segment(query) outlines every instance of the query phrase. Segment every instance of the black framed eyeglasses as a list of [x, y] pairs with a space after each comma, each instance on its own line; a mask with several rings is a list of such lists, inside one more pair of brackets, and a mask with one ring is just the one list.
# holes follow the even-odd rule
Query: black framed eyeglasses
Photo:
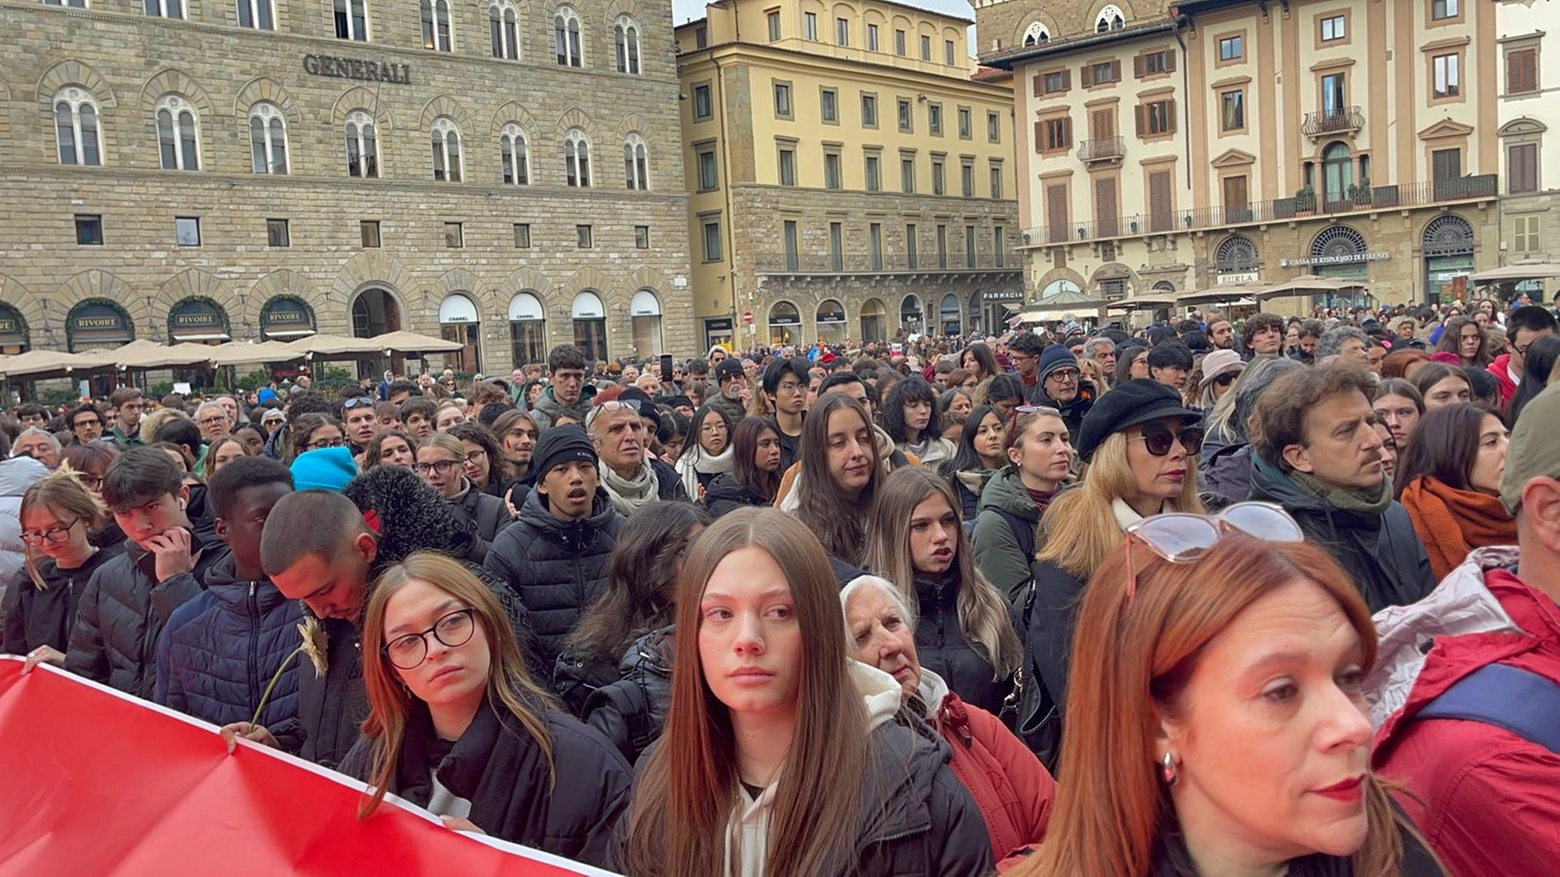
[[1177, 433], [1162, 424], [1150, 423], [1143, 428], [1143, 433], [1138, 438], [1145, 442], [1145, 447], [1152, 456], [1161, 457], [1168, 455], [1177, 441], [1188, 456], [1198, 454], [1205, 431], [1200, 427], [1185, 427]]
[[40, 531], [23, 530], [20, 535], [23, 542], [33, 545], [45, 543], [58, 544], [65, 542], [69, 539], [69, 533], [81, 520], [77, 519], [65, 525]]
[[431, 472], [436, 472], [441, 475], [446, 475], [455, 467], [462, 464], [465, 460], [441, 460], [430, 463], [426, 462], [419, 462], [414, 464], [413, 468], [419, 474], [425, 475]]
[[431, 635], [440, 643], [449, 648], [454, 648], [464, 645], [471, 640], [475, 629], [474, 617], [475, 607], [467, 607], [447, 614], [437, 619], [432, 626], [421, 632], [401, 635], [381, 646], [380, 653], [395, 667], [402, 670], [413, 670], [426, 660], [428, 648], [427, 636]]
[[342, 447], [346, 445], [346, 440], [342, 438], [335, 438], [333, 439], [323, 439], [316, 441], [310, 442], [305, 445], [306, 450], [315, 450]]

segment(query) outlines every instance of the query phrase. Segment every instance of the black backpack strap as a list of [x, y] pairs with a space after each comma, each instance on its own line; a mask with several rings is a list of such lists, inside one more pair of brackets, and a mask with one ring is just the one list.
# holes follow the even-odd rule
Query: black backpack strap
[[993, 505], [987, 507], [1001, 516], [1005, 520], [1012, 531], [1019, 549], [1029, 561], [1033, 561], [1036, 548], [1036, 528], [1034, 524], [1003, 508]]
[[1490, 664], [1466, 675], [1414, 715], [1413, 719], [1458, 719], [1476, 721], [1502, 728], [1528, 741], [1545, 747], [1552, 753], [1560, 754], [1560, 685], [1536, 673], [1504, 664]]

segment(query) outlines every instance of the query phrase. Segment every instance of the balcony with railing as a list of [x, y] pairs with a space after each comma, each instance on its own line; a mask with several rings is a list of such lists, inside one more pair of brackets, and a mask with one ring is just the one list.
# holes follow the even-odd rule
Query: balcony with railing
[[1120, 136], [1096, 138], [1081, 141], [1077, 153], [1078, 160], [1088, 163], [1118, 161], [1124, 157], [1124, 138]]
[[1026, 229], [1021, 247], [1035, 247], [1149, 235], [1205, 231], [1247, 225], [1297, 221], [1312, 217], [1434, 206], [1454, 202], [1492, 200], [1498, 196], [1498, 177], [1493, 173], [1406, 184], [1354, 186], [1331, 197], [1304, 190], [1291, 197], [1252, 203], [1182, 211], [1127, 215]]
[[759, 254], [754, 257], [755, 271], [760, 274], [807, 276], [848, 275], [932, 275], [1019, 273], [1022, 268], [1006, 253], [990, 253], [947, 252], [930, 254], [880, 253], [841, 254], [837, 253], [779, 253]]
[[1304, 117], [1301, 130], [1305, 135], [1314, 139], [1329, 136], [1334, 136], [1358, 132], [1363, 126], [1365, 121], [1361, 106], [1343, 106], [1307, 113]]

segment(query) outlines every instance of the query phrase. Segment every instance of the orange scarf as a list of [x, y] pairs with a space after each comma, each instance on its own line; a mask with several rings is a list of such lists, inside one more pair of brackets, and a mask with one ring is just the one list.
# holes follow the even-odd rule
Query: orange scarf
[[1517, 528], [1513, 517], [1507, 514], [1499, 498], [1479, 492], [1455, 489], [1432, 477], [1422, 475], [1404, 487], [1400, 498], [1426, 550], [1437, 582], [1441, 581], [1476, 548], [1517, 544]]

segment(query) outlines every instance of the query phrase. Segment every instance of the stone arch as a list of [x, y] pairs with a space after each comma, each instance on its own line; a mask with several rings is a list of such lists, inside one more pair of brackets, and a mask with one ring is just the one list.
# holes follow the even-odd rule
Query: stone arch
[[514, 293], [524, 290], [533, 290], [544, 300], [544, 304], [559, 305], [552, 300], [556, 291], [556, 285], [547, 275], [533, 267], [526, 266], [516, 269], [507, 276], [497, 294], [502, 298], [505, 306]]
[[626, 307], [622, 284], [614, 281], [603, 272], [593, 266], [585, 266], [576, 271], [564, 284], [564, 298], [571, 302], [575, 293], [584, 290], [593, 290], [601, 297], [610, 319], [613, 309]]
[[317, 316], [326, 303], [326, 299], [321, 293], [316, 284], [305, 275], [284, 269], [266, 274], [253, 285], [242, 301], [239, 325], [259, 327], [261, 312], [266, 302], [279, 295], [294, 296], [304, 301]]
[[572, 128], [578, 128], [585, 132], [588, 137], [594, 140], [595, 126], [591, 118], [584, 110], [577, 107], [571, 107], [560, 115], [556, 128], [560, 135], [565, 133]]
[[629, 286], [636, 291], [642, 288], [653, 289], [662, 300], [664, 309], [668, 304], [666, 291], [674, 288], [670, 275], [646, 266], [641, 266], [628, 276]]
[[620, 15], [626, 15], [638, 23], [641, 30], [641, 41], [644, 36], [644, 29], [647, 24], [646, 15], [639, 3], [634, 0], [613, 0], [606, 7], [603, 21], [608, 30], [612, 27]]
[[151, 118], [158, 100], [165, 95], [176, 93], [186, 97], [194, 107], [201, 118], [213, 119], [214, 107], [208, 94], [193, 77], [182, 71], [175, 68], [166, 68], [147, 80], [141, 94], [141, 103], [146, 116]]
[[1129, 293], [1141, 287], [1141, 282], [1136, 272], [1124, 263], [1118, 262], [1109, 262], [1101, 265], [1090, 274], [1089, 284], [1084, 287], [1085, 294], [1093, 295], [1095, 289], [1100, 289], [1104, 280], [1125, 279], [1130, 287], [1124, 292]]
[[135, 333], [136, 337], [145, 337], [147, 328], [155, 328], [156, 322], [148, 322], [147, 310], [143, 296], [139, 295], [134, 287], [111, 272], [94, 269], [75, 274], [61, 285], [58, 296], [48, 296], [45, 312], [51, 317], [58, 309], [58, 318], [62, 326], [68, 313], [83, 301], [90, 299], [105, 299], [116, 302], [139, 325]]
[[166, 337], [169, 316], [174, 306], [187, 298], [203, 298], [214, 302], [228, 314], [232, 313], [234, 303], [228, 283], [205, 271], [191, 268], [175, 275], [159, 286], [150, 301], [149, 321], [155, 336]]
[[344, 91], [335, 102], [332, 112], [333, 125], [338, 128], [345, 125], [347, 117], [354, 110], [362, 109], [375, 117], [375, 124], [381, 130], [390, 130], [393, 126], [391, 115], [387, 107], [381, 107], [376, 94], [360, 86], [354, 86]]
[[1020, 47], [1024, 45], [1024, 37], [1031, 27], [1039, 24], [1053, 41], [1065, 32], [1059, 25], [1056, 19], [1048, 11], [1037, 9], [1030, 14], [1016, 21], [1009, 46]]
[[432, 314], [432, 323], [437, 323], [438, 306], [450, 294], [458, 293], [467, 296], [478, 306], [479, 319], [485, 322], [493, 311], [507, 305], [508, 295], [503, 296], [502, 306], [495, 301], [494, 291], [481, 281], [478, 276], [462, 268], [455, 268], [446, 272], [435, 281], [426, 298], [426, 303]]
[[264, 77], [258, 77], [245, 84], [239, 91], [234, 103], [233, 114], [235, 118], [242, 118], [246, 116], [251, 106], [260, 101], [266, 101], [276, 106], [282, 113], [290, 125], [301, 125], [303, 121], [303, 113], [299, 103], [286, 88], [274, 80]]
[[534, 137], [537, 131], [537, 124], [533, 115], [517, 102], [511, 101], [500, 106], [493, 116], [491, 127], [491, 135], [497, 138], [504, 126], [510, 123], [517, 123], [529, 136]]
[[371, 286], [383, 287], [395, 297], [403, 313], [408, 313], [404, 294], [400, 291], [413, 285], [413, 279], [409, 270], [399, 261], [377, 250], [359, 253], [348, 260], [337, 275], [326, 297], [327, 301], [345, 314], [350, 314], [349, 306], [356, 295], [364, 288]]
[[0, 272], [0, 301], [16, 310], [27, 325], [28, 341], [31, 348], [36, 349], [43, 347], [47, 341], [49, 347], [58, 346], [53, 342], [64, 337], [62, 333], [56, 337], [55, 333], [63, 328], [63, 322], [66, 312], [60, 312], [52, 323], [48, 318], [43, 299], [33, 294], [26, 286]]
[[65, 60], [52, 66], [40, 77], [37, 87], [37, 97], [40, 103], [48, 105], [59, 90], [65, 87], [75, 85], [89, 91], [97, 101], [101, 109], [107, 110], [117, 106], [117, 99], [108, 81], [89, 64], [75, 60]]
[[644, 118], [634, 112], [622, 117], [617, 126], [616, 133], [618, 141], [624, 140], [630, 133], [637, 133], [646, 140], [647, 144], [653, 144], [654, 140], [652, 128]]
[[1053, 283], [1059, 280], [1069, 281], [1083, 291], [1087, 288], [1087, 279], [1077, 271], [1070, 268], [1053, 268], [1039, 277], [1029, 295], [1029, 301], [1038, 300], [1040, 292]]
[[421, 124], [421, 129], [430, 129], [436, 119], [440, 117], [447, 117], [453, 121], [464, 135], [470, 132], [471, 128], [469, 116], [456, 100], [448, 95], [438, 95], [428, 102], [422, 111]]

